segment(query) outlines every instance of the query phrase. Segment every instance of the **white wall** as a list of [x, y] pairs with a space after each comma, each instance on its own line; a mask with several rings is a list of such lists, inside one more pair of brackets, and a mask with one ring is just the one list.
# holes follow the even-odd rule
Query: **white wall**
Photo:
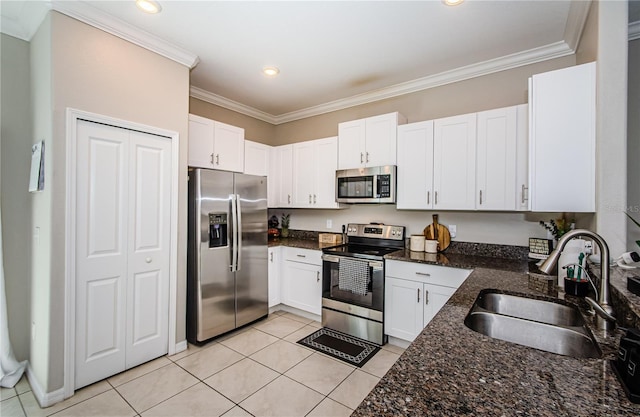
[[596, 230], [607, 242], [613, 256], [616, 256], [627, 250], [627, 220], [624, 214], [627, 203], [627, 160], [625, 156], [627, 151], [627, 99], [628, 3], [620, 1], [599, 1], [593, 5], [598, 7], [597, 110], [597, 205]]
[[189, 71], [187, 67], [107, 33], [56, 12], [50, 12], [32, 40], [31, 49], [32, 85], [34, 112], [34, 136], [36, 140], [44, 139], [46, 144], [45, 175], [45, 191], [32, 196], [33, 207], [32, 228], [40, 228], [39, 243], [34, 243], [32, 262], [32, 317], [35, 324], [35, 337], [31, 346], [32, 370], [45, 392], [51, 393], [63, 387], [64, 379], [64, 328], [66, 256], [65, 247], [66, 211], [66, 112], [69, 107], [177, 132], [180, 136], [178, 207], [178, 241], [177, 341], [185, 340], [186, 284], [186, 207]]
[[[628, 47], [629, 54], [628, 59], [628, 116], [627, 147], [627, 208], [631, 215], [638, 221], [640, 221], [640, 40], [630, 41]], [[628, 220], [628, 231], [627, 250], [631, 250], [640, 251], [640, 247], [634, 242], [640, 239], [640, 228]]]
[[[424, 228], [432, 223], [432, 214], [439, 214], [439, 222], [446, 225], [455, 224], [458, 230], [457, 237], [451, 240], [458, 241], [528, 246], [528, 237], [535, 237], [546, 238], [546, 230], [539, 225], [538, 220], [547, 220], [561, 217], [556, 213], [535, 213], [472, 212], [395, 210], [395, 205], [353, 205], [343, 210], [281, 209], [269, 209], [269, 216], [275, 215], [280, 219], [282, 213], [291, 213], [291, 219], [290, 228], [300, 230], [310, 230], [332, 232], [341, 232], [341, 225], [349, 223], [361, 223], [378, 222], [388, 224], [405, 226], [407, 234], [421, 234]], [[332, 222], [332, 229], [326, 228], [326, 222], [329, 218]]]
[[[44, 191], [31, 194], [31, 233], [32, 237], [31, 264], [31, 317], [33, 332], [30, 355], [30, 368], [40, 386], [46, 389], [49, 378], [51, 321], [50, 310], [52, 302], [50, 294], [52, 285], [51, 251], [52, 241], [52, 220], [51, 211], [53, 188], [53, 123], [52, 104], [53, 76], [52, 71], [51, 16], [48, 14], [31, 41], [30, 57], [31, 71], [31, 90], [33, 142], [45, 140], [45, 180]], [[59, 328], [54, 327], [53, 331], [59, 332]]]
[[0, 198], [3, 221], [2, 225], [3, 257], [6, 293], [11, 295], [7, 299], [7, 309], [10, 338], [15, 356], [20, 361], [28, 359], [30, 346], [30, 262], [31, 256], [30, 197], [27, 191], [29, 172], [30, 148], [32, 140], [31, 127], [29, 51], [29, 43], [0, 33], [1, 90], [0, 120], [1, 176]]

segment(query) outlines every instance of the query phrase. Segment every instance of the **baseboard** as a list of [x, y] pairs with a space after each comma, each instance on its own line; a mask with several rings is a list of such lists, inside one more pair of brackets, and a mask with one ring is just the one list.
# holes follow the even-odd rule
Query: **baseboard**
[[389, 344], [400, 347], [406, 349], [412, 342], [397, 338], [392, 336], [388, 336], [388, 344]]
[[287, 312], [321, 323], [322, 319], [320, 315], [313, 314], [297, 308], [282, 304], [277, 305], [279, 306], [275, 306], [276, 310], [274, 311], [283, 311]]
[[37, 378], [33, 372], [29, 363], [26, 368], [27, 378], [29, 383], [31, 387], [34, 396], [42, 408], [48, 407], [64, 400], [64, 387], [49, 393], [46, 392], [40, 384]]
[[174, 354], [180, 353], [188, 348], [188, 344], [186, 340], [184, 340], [175, 344], [175, 349], [173, 353]]

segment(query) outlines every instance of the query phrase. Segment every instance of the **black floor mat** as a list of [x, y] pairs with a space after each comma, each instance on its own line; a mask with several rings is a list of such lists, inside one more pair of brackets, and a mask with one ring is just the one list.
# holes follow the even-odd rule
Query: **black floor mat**
[[323, 328], [298, 341], [298, 343], [346, 362], [358, 367], [362, 367], [367, 361], [377, 353], [380, 348], [379, 346], [364, 340], [347, 335], [328, 328]]

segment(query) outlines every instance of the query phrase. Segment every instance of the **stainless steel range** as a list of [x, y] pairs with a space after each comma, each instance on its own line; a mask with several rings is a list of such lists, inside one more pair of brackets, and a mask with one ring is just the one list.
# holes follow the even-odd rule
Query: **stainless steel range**
[[377, 224], [349, 224], [347, 228], [347, 244], [324, 248], [322, 257], [323, 265], [322, 326], [336, 330], [381, 345], [385, 343], [387, 338], [384, 334], [384, 255], [405, 248], [405, 228], [401, 226], [392, 226]]

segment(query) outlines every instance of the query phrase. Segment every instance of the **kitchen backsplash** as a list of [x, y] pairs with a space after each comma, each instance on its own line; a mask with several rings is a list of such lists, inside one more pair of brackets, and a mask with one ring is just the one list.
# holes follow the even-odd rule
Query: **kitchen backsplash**
[[[280, 208], [276, 209], [269, 209], [269, 215], [276, 215], [279, 219], [282, 213], [291, 213], [290, 229], [340, 233], [342, 225], [350, 222], [357, 223], [379, 222], [392, 225], [401, 225], [406, 227], [407, 237], [413, 234], [422, 234], [424, 228], [432, 222], [432, 214], [438, 213], [441, 224], [448, 225], [455, 224], [457, 228], [457, 235], [451, 239], [455, 242], [477, 242], [502, 245], [528, 246], [528, 237], [535, 237], [546, 238], [546, 231], [539, 224], [540, 219], [546, 221], [560, 217], [558, 213], [485, 212], [439, 211], [427, 211], [397, 210], [395, 205], [353, 205], [341, 210], [293, 209]], [[332, 227], [326, 227], [329, 219]]]

